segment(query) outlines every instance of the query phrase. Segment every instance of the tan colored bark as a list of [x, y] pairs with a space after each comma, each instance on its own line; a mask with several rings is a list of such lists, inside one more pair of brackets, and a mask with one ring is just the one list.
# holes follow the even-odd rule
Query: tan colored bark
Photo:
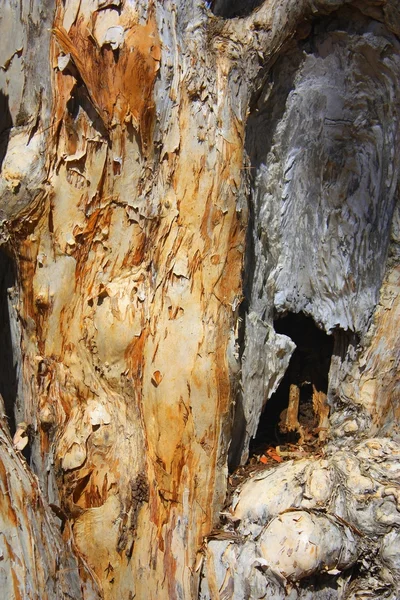
[[[241, 22], [216, 21], [195, 3], [182, 10], [182, 22], [190, 9], [200, 12], [199, 23], [179, 26], [174, 2], [169, 11], [157, 3], [112, 3], [106, 8], [88, 0], [57, 2], [51, 49], [53, 103], [50, 123], [33, 131], [38, 148], [45, 149], [41, 181], [31, 201], [8, 216], [7, 228], [19, 268], [24, 390], [24, 420], [34, 430], [33, 452], [44, 492], [50, 495], [56, 486], [60, 513], [65, 515], [77, 549], [101, 584], [105, 598], [197, 598], [198, 578], [197, 561], [203, 538], [216, 522], [225, 498], [237, 358], [238, 307], [242, 298], [242, 273], [247, 215], [241, 200], [247, 180], [244, 150], [245, 124], [249, 100], [262, 69], [257, 52], [267, 64], [295, 33], [298, 23], [311, 16], [314, 2], [266, 2], [261, 10]], [[3, 174], [10, 194], [17, 194], [22, 176], [28, 176], [21, 165], [13, 171], [7, 163]], [[328, 12], [344, 3], [321, 2], [316, 4]], [[29, 144], [35, 160], [41, 152]], [[33, 133], [23, 130], [24, 140]]]
[[7, 430], [0, 424], [0, 446], [1, 450], [0, 471], [0, 525], [1, 529], [0, 558], [1, 564], [0, 577], [2, 596], [8, 600], [50, 600], [54, 598], [72, 598], [90, 600], [97, 600], [101, 595], [92, 571], [85, 562], [74, 555], [74, 540], [68, 525], [61, 536], [55, 517], [47, 504], [42, 499], [37, 480], [32, 474], [20, 453], [14, 450]]
[[[227, 438], [224, 431], [229, 425], [230, 395], [226, 333], [234, 328], [244, 244], [244, 227], [236, 210], [235, 195], [240, 185], [243, 148], [243, 124], [223, 121], [224, 89], [216, 117], [207, 109], [208, 131], [206, 140], [192, 134], [193, 111], [184, 81], [171, 91], [181, 96], [178, 119], [179, 152], [167, 154], [160, 165], [151, 143], [154, 126], [153, 89], [160, 58], [160, 45], [153, 15], [141, 24], [135, 11], [127, 5], [117, 22], [127, 33], [120, 51], [101, 44], [101, 35], [116, 15], [108, 11], [92, 11], [87, 3], [63, 8], [60, 2], [55, 21], [52, 49], [54, 65], [71, 61], [63, 71], [55, 69], [52, 132], [48, 141], [48, 189], [26, 213], [18, 218], [18, 255], [22, 257], [20, 276], [23, 293], [22, 316], [33, 324], [32, 337], [24, 337], [25, 381], [33, 380], [31, 407], [25, 408], [40, 436], [40, 454], [44, 466], [53, 452], [61, 508], [70, 518], [76, 546], [101, 580], [106, 598], [150, 597], [167, 598], [195, 596], [194, 565], [203, 536], [210, 530], [225, 496]], [[225, 138], [216, 135], [218, 120], [225, 128]], [[80, 108], [76, 117], [70, 106], [72, 96]]]
[[314, 412], [316, 416], [317, 420], [317, 427], [318, 437], [321, 442], [325, 441], [327, 436], [327, 432], [329, 427], [329, 411], [330, 413], [329, 405], [327, 399], [327, 395], [323, 392], [316, 389], [314, 384], [313, 387], [313, 394], [312, 399]]
[[298, 430], [300, 426], [298, 420], [298, 416], [300, 395], [300, 391], [299, 387], [295, 384], [291, 384], [289, 392], [289, 400], [286, 421], [286, 427], [288, 431]]
[[[352, 397], [359, 409], [365, 413], [370, 421], [370, 433], [389, 432], [396, 430], [399, 417], [399, 379], [398, 375], [400, 351], [398, 330], [397, 325], [400, 315], [400, 299], [399, 295], [400, 273], [398, 265], [389, 266], [381, 292], [380, 301], [377, 307], [373, 324], [365, 347], [361, 353], [359, 360], [353, 367], [341, 389], [343, 395]], [[350, 424], [344, 424], [341, 429], [350, 426], [357, 431], [357, 423], [351, 420]]]

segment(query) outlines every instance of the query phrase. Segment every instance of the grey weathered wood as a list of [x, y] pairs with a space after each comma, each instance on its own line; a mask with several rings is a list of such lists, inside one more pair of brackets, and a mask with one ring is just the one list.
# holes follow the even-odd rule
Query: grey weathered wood
[[[375, 595], [382, 584], [394, 599], [398, 566], [395, 551], [398, 538], [396, 444], [385, 438], [359, 445], [361, 436], [396, 435], [394, 424], [400, 413], [397, 378], [399, 345], [395, 324], [400, 312], [398, 230], [399, 45], [400, 19], [397, 1], [289, 0], [238, 3], [234, 9], [225, 2], [208, 2], [56, 0], [38, 3], [1, 1], [1, 157], [0, 192], [1, 242], [16, 264], [16, 284], [9, 294], [10, 330], [19, 371], [15, 418], [29, 430], [31, 465], [39, 478], [41, 491], [25, 466], [24, 486], [13, 481], [13, 493], [26, 526], [20, 564], [34, 565], [30, 544], [36, 523], [23, 500], [34, 490], [38, 499], [38, 523], [50, 519], [47, 501], [54, 504], [74, 542], [68, 550], [50, 526], [43, 535], [49, 548], [73, 565], [87, 563], [84, 597], [91, 597], [98, 583], [105, 598], [197, 598], [231, 598], [291, 597], [350, 598], [365, 588]], [[277, 468], [261, 478], [276, 507], [267, 511], [256, 480], [249, 479], [233, 498], [231, 520], [236, 523], [202, 548], [203, 539], [218, 522], [226, 491], [228, 452], [233, 465], [245, 460], [263, 408], [283, 378], [295, 346], [290, 338], [274, 331], [274, 318], [287, 312], [305, 313], [335, 339], [327, 393], [331, 413], [324, 458], [312, 458]], [[308, 552], [294, 553], [287, 588], [271, 548], [281, 535], [279, 520], [296, 535], [296, 508], [321, 556], [309, 568], [302, 563]], [[46, 553], [35, 569], [48, 580], [56, 577]], [[359, 574], [349, 584], [347, 568], [361, 564]], [[9, 577], [14, 561], [8, 556], [3, 572]], [[311, 571], [315, 581], [295, 587]], [[328, 567], [330, 574], [334, 592], [322, 575]], [[241, 11], [243, 18], [227, 18], [230, 10]], [[18, 584], [6, 579], [16, 597]], [[372, 564], [373, 580], [363, 572]], [[287, 556], [294, 549], [282, 543]]]

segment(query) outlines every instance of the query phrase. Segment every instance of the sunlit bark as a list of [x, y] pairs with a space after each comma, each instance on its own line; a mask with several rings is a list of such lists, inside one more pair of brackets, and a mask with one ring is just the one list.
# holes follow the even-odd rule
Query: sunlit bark
[[[262, 597], [257, 590], [275, 580], [278, 595], [286, 588], [268, 548], [268, 531], [280, 540], [273, 517], [296, 505], [293, 500], [266, 514], [260, 545], [248, 537], [251, 558], [262, 558], [254, 586], [242, 540], [231, 550], [240, 554], [246, 594], [218, 562], [211, 542], [204, 551], [203, 540], [219, 522], [227, 491], [229, 454], [231, 467], [246, 461], [262, 410], [285, 374], [295, 345], [288, 335], [275, 332], [275, 317], [302, 312], [335, 339], [328, 386], [318, 374], [293, 378], [284, 428], [299, 433], [300, 446], [313, 433], [330, 453], [354, 435], [354, 449], [360, 435], [391, 434], [399, 408], [396, 378], [399, 342], [394, 330], [397, 307], [398, 233], [396, 229], [399, 164], [394, 148], [399, 140], [399, 15], [396, 2], [269, 1], [238, 19], [226, 19], [222, 1], [215, 16], [204, 2], [53, 0], [29, 9], [27, 1], [2, 2], [0, 28], [5, 40], [1, 76], [3, 110], [0, 197], [3, 245], [15, 264], [15, 286], [8, 296], [12, 344], [16, 363], [14, 415], [29, 439], [30, 460], [41, 486], [40, 517], [46, 520], [51, 503], [62, 524], [72, 560], [81, 560], [106, 599], [155, 598]], [[363, 555], [343, 538], [359, 526], [335, 507], [335, 516], [306, 516], [310, 537], [320, 538], [321, 558], [287, 576], [291, 582], [328, 569], [347, 570]], [[311, 387], [316, 432], [310, 432], [300, 423], [301, 388]], [[307, 475], [298, 462], [287, 479], [289, 492]], [[317, 467], [336, 482], [336, 465], [327, 460]], [[31, 479], [24, 489], [15, 489], [23, 510]], [[397, 535], [396, 519], [378, 534]], [[31, 565], [32, 554], [27, 546], [20, 561]], [[37, 580], [38, 594], [53, 571]], [[389, 338], [388, 350], [382, 351], [380, 340]], [[11, 572], [12, 558], [3, 563]]]

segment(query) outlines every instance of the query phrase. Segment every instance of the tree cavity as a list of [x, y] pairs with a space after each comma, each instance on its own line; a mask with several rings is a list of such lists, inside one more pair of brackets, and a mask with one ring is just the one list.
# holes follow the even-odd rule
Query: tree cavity
[[312, 318], [300, 313], [288, 313], [274, 321], [275, 332], [289, 336], [296, 345], [287, 370], [278, 388], [268, 401], [261, 416], [256, 436], [251, 445], [251, 451], [255, 452], [259, 447], [264, 446], [290, 443], [302, 445], [307, 444], [312, 445], [325, 439], [328, 425], [329, 408], [327, 402], [328, 378], [334, 342], [333, 337], [318, 328]]

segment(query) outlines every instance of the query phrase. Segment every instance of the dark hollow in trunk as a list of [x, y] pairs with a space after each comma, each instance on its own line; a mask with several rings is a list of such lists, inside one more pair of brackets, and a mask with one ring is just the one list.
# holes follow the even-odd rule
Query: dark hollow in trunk
[[333, 337], [318, 328], [312, 318], [300, 313], [290, 313], [274, 321], [275, 332], [288, 336], [293, 340], [297, 347], [293, 354], [288, 368], [277, 390], [267, 402], [261, 417], [256, 436], [252, 442], [250, 449], [251, 454], [266, 446], [287, 443], [297, 443], [301, 436], [299, 431], [286, 431], [283, 425], [284, 413], [288, 408], [290, 389], [294, 384], [299, 390], [299, 402], [298, 421], [300, 426], [306, 429], [312, 435], [317, 434], [318, 425], [313, 406], [313, 391], [320, 392], [327, 395], [328, 387], [328, 377], [333, 347]]

